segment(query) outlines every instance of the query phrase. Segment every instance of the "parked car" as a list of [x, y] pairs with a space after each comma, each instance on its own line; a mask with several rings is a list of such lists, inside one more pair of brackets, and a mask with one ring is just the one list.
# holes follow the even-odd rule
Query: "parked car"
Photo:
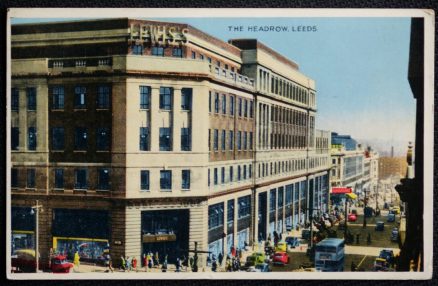
[[357, 215], [353, 213], [350, 213], [348, 216], [348, 222], [356, 222], [357, 220]]
[[367, 218], [372, 217], [372, 216], [374, 212], [373, 208], [368, 206], [364, 208], [364, 216]]
[[352, 209], [351, 212], [352, 214], [357, 215], [357, 210], [356, 209]]
[[394, 213], [389, 213], [387, 218], [387, 222], [395, 222], [396, 217]]
[[278, 242], [276, 247], [275, 248], [275, 252], [286, 252], [287, 250], [287, 246], [286, 242]]
[[386, 272], [390, 270], [390, 265], [385, 259], [381, 258], [376, 258], [374, 263], [373, 270], [374, 271], [383, 272], [381, 271]]
[[263, 264], [258, 264], [254, 266], [249, 267], [247, 270], [247, 272], [271, 272], [271, 270], [268, 263], [261, 263]]
[[286, 237], [285, 241], [288, 246], [294, 248], [299, 246], [300, 245], [299, 240], [299, 238], [297, 237]]
[[69, 273], [71, 268], [73, 268], [73, 263], [71, 263], [66, 260], [66, 256], [60, 255], [56, 255], [58, 256], [53, 257], [51, 261], [51, 271], [54, 273]]
[[35, 254], [35, 250], [31, 249], [20, 249], [15, 251], [14, 252], [11, 257], [11, 266], [16, 269], [15, 270], [15, 271], [24, 272], [35, 272], [36, 264]]
[[398, 206], [393, 207], [392, 209], [395, 213], [396, 214], [400, 214], [400, 207]]
[[378, 221], [376, 222], [375, 231], [384, 231], [384, 222], [382, 221]]
[[394, 227], [396, 228], [393, 228], [391, 232], [391, 236], [390, 240], [394, 242], [398, 241], [399, 232], [398, 228]]
[[302, 240], [303, 239], [308, 240], [310, 239], [311, 231], [308, 229], [303, 229], [301, 233]]
[[286, 231], [291, 231], [293, 227], [292, 226], [291, 224], [287, 224], [286, 227]]
[[392, 263], [394, 259], [394, 254], [392, 250], [384, 249], [382, 250], [381, 250], [379, 254], [379, 258], [384, 259], [389, 263]]
[[284, 265], [289, 263], [289, 257], [287, 253], [283, 252], [276, 252], [274, 255], [273, 260], [273, 264], [277, 264]]

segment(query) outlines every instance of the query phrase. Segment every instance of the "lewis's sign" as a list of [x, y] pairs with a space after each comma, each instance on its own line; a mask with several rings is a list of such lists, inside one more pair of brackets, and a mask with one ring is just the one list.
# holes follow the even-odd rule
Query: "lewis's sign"
[[180, 41], [186, 43], [187, 39], [188, 29], [175, 26], [151, 25], [136, 24], [132, 23], [130, 27], [130, 39], [132, 40], [149, 41], [153, 43], [174, 43]]

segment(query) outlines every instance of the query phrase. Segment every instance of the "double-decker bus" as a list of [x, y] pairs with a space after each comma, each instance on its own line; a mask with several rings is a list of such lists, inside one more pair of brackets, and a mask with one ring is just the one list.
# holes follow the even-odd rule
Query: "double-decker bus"
[[345, 244], [343, 239], [333, 238], [326, 238], [317, 244], [315, 248], [315, 265], [316, 271], [329, 272], [342, 272], [344, 269], [344, 250]]

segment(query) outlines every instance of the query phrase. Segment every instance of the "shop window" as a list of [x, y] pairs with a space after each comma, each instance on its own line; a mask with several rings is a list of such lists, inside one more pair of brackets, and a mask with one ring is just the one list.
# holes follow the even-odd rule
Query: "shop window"
[[177, 57], [182, 58], [183, 54], [183, 52], [182, 48], [173, 48], [172, 52], [172, 56], [175, 57]]
[[142, 55], [143, 53], [144, 48], [143, 47], [142, 45], [133, 45], [132, 48], [132, 54], [135, 55]]
[[150, 103], [151, 87], [149, 86], [141, 86], [139, 87], [140, 91], [140, 109], [149, 109], [150, 107]]
[[56, 127], [52, 128], [52, 150], [64, 150], [65, 146], [64, 145], [64, 128], [62, 127]]
[[269, 202], [270, 206], [269, 208], [271, 212], [275, 211], [276, 207], [276, 189], [272, 189], [271, 191], [270, 189]]
[[78, 86], [76, 87], [75, 88], [75, 105], [74, 105], [76, 109], [85, 109], [86, 107], [86, 88], [82, 86]]
[[182, 170], [182, 189], [190, 189], [190, 170]]
[[141, 190], [144, 191], [149, 191], [150, 187], [150, 175], [149, 170], [141, 170], [141, 175], [140, 173], [141, 179]]
[[64, 103], [65, 99], [64, 88], [63, 86], [54, 86], [52, 90], [52, 109], [64, 109]]
[[250, 216], [251, 208], [251, 196], [246, 196], [238, 199], [238, 217], [239, 219]]
[[36, 109], [36, 88], [32, 87], [26, 89], [27, 105], [27, 110], [30, 111], [35, 111]]
[[18, 88], [12, 88], [11, 91], [11, 110], [14, 111], [18, 111], [19, 109], [19, 92]]
[[191, 111], [192, 107], [192, 88], [182, 88], [181, 93], [181, 109], [184, 110]]
[[159, 108], [165, 110], [171, 110], [172, 108], [173, 89], [174, 88], [168, 87], [160, 87], [160, 97]]
[[164, 48], [162, 47], [152, 47], [152, 55], [155, 56], [164, 56]]
[[18, 169], [14, 168], [11, 168], [11, 187], [15, 188], [18, 187]]
[[35, 188], [35, 169], [27, 169], [27, 182], [26, 187], [29, 188]]
[[110, 148], [110, 129], [108, 128], [97, 128], [96, 135], [96, 145], [98, 151], [108, 151]]
[[76, 126], [75, 133], [75, 150], [85, 150], [87, 149], [88, 141], [87, 128], [77, 127]]
[[109, 86], [103, 85], [99, 86], [98, 85], [97, 104], [97, 108], [100, 109], [109, 109], [110, 105], [110, 90]]
[[142, 151], [149, 151], [149, 128], [147, 127], [140, 127], [139, 145], [139, 149]]
[[234, 221], [234, 199], [230, 200], [228, 200], [227, 205], [227, 222], [229, 223], [233, 223]]
[[161, 170], [160, 173], [160, 189], [163, 190], [171, 190], [172, 188], [172, 171], [168, 170]]
[[189, 128], [181, 128], [181, 150], [184, 151], [191, 151], [191, 129]]
[[19, 128], [17, 127], [11, 127], [11, 149], [14, 150], [18, 150], [19, 144]]
[[109, 190], [110, 186], [109, 185], [109, 169], [105, 168], [100, 168], [98, 171], [98, 189], [101, 190]]
[[171, 135], [171, 128], [159, 128], [159, 150], [162, 151], [171, 151], [172, 140]]
[[64, 187], [64, 170], [62, 169], [55, 169], [55, 183], [54, 187], [58, 189], [63, 189]]
[[28, 150], [36, 150], [37, 143], [37, 139], [36, 135], [37, 135], [35, 127], [29, 127], [28, 130]]
[[208, 213], [209, 216], [208, 225], [209, 230], [217, 228], [223, 226], [224, 220], [224, 207], [223, 203], [219, 203], [214, 205], [209, 206]]
[[75, 189], [86, 189], [88, 188], [87, 183], [87, 169], [75, 169]]

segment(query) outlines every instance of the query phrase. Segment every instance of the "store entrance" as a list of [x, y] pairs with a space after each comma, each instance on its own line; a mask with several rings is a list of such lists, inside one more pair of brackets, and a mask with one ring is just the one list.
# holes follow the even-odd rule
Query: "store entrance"
[[178, 257], [188, 256], [189, 238], [189, 210], [160, 210], [158, 211], [143, 211], [142, 214], [141, 226], [142, 232], [142, 255], [150, 252], [154, 254], [158, 253], [160, 265], [164, 260], [167, 254], [167, 263], [175, 264]]

